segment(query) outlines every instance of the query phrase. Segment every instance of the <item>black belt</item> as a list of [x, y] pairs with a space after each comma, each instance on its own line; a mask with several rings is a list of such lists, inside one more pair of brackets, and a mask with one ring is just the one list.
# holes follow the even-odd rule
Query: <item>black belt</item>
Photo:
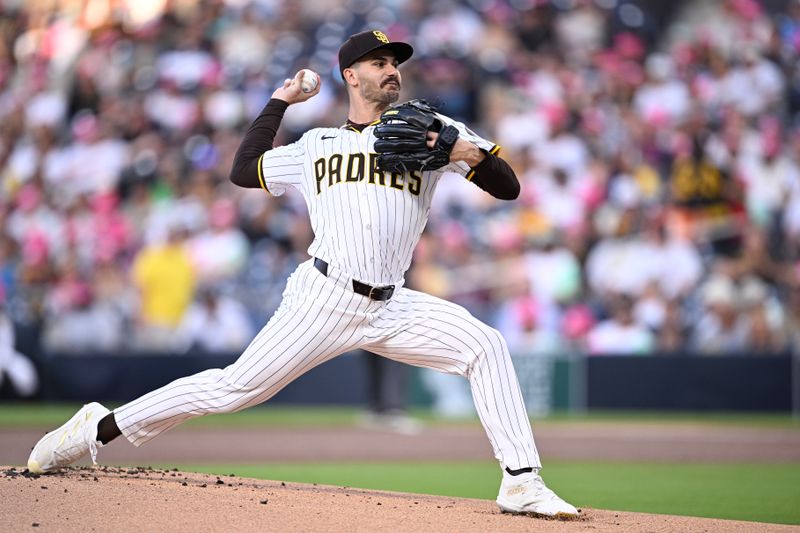
[[[376, 301], [385, 301], [391, 298], [393, 294], [395, 286], [391, 285], [382, 287], [375, 287], [365, 284], [353, 279], [352, 282], [353, 291]], [[314, 258], [314, 267], [324, 275], [327, 277], [328, 267], [328, 263], [323, 260], [318, 258]]]

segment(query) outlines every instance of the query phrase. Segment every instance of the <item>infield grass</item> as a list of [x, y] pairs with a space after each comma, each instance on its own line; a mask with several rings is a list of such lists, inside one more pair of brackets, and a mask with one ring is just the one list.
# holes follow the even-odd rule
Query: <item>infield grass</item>
[[[800, 464], [738, 464], [734, 465], [621, 463], [616, 462], [550, 461], [542, 472], [547, 484], [564, 498], [577, 506], [605, 509], [791, 524], [800, 524]], [[395, 462], [391, 463], [319, 463], [246, 465], [214, 464], [200, 465], [196, 464], [168, 465], [182, 470], [225, 475], [232, 474], [254, 478], [471, 498], [495, 499], [501, 473], [495, 462]]]

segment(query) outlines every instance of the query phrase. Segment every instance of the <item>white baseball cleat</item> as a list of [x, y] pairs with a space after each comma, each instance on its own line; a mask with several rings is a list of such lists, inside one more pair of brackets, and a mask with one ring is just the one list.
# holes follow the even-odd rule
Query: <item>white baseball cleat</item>
[[577, 509], [557, 496], [553, 491], [546, 487], [543, 480], [539, 474], [535, 472], [521, 474], [515, 477], [503, 471], [503, 478], [498, 496], [496, 501], [502, 512], [513, 513], [529, 513], [542, 516], [563, 519], [573, 519], [578, 517]]
[[41, 474], [51, 472], [69, 465], [90, 453], [93, 464], [96, 464], [97, 448], [103, 445], [97, 440], [97, 423], [111, 412], [99, 403], [91, 403], [85, 405], [67, 422], [57, 429], [45, 435], [34, 447], [29, 457], [27, 465], [30, 472], [36, 474]]

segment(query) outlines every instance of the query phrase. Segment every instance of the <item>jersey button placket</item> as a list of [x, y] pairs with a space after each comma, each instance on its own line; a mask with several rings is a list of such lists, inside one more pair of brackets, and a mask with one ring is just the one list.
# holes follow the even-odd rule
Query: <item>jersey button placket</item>
[[[359, 207], [361, 210], [363, 219], [363, 227], [365, 232], [371, 233], [372, 227], [372, 221], [367, 217], [371, 210], [369, 204], [369, 199], [367, 191], [365, 189], [361, 189], [359, 193]], [[371, 264], [375, 263], [374, 257], [369, 257], [367, 261]]]

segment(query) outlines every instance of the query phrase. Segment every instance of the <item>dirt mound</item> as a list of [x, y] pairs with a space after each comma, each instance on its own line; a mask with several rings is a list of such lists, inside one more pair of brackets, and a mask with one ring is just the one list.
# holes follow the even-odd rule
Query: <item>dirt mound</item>
[[456, 531], [464, 532], [507, 531], [641, 531], [736, 531], [749, 532], [798, 530], [788, 526], [685, 517], [584, 509], [579, 520], [567, 522], [501, 514], [492, 501], [364, 490], [351, 488], [257, 480], [230, 475], [218, 476], [145, 468], [73, 468], [57, 474], [38, 476], [14, 467], [0, 467], [0, 500], [4, 503], [0, 517], [0, 531], [48, 530], [61, 532], [110, 531], [122, 532], [161, 531]]

